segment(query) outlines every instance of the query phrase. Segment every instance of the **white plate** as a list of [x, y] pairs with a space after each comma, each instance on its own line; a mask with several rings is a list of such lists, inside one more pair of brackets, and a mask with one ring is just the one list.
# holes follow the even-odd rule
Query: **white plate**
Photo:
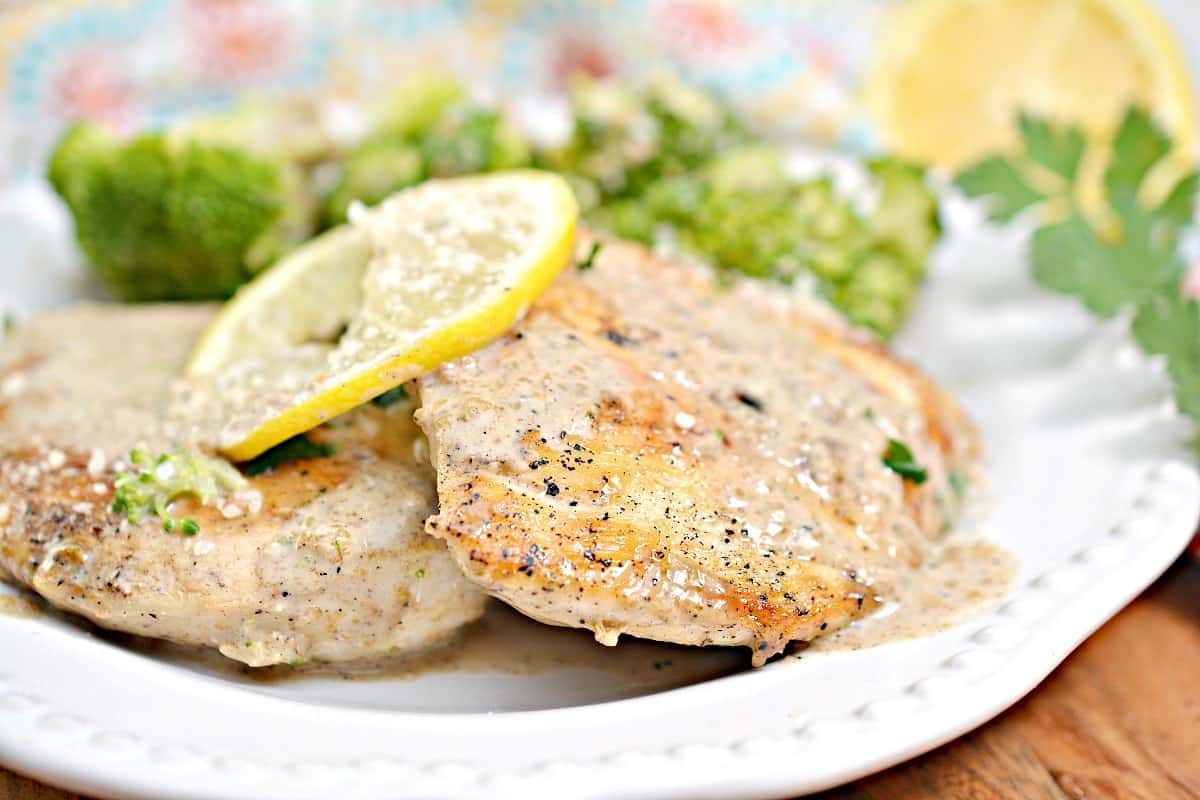
[[[604, 655], [620, 668], [600, 669], [581, 634], [526, 626], [508, 639], [514, 652], [567, 640], [576, 665], [525, 676], [478, 672], [427, 673], [410, 679], [360, 682], [310, 678], [263, 684], [153, 651], [127, 647], [63, 617], [0, 618], [0, 763], [46, 781], [91, 794], [163, 798], [474, 797], [769, 797], [813, 791], [847, 781], [927, 750], [991, 718], [1030, 690], [1082, 640], [1168, 567], [1191, 536], [1200, 506], [1200, 483], [1187, 442], [1191, 426], [1174, 414], [1162, 369], [1137, 355], [1120, 324], [1096, 324], [1071, 301], [1040, 292], [1027, 280], [1020, 234], [981, 229], [969, 210], [958, 207], [919, 310], [900, 345], [962, 397], [983, 428], [992, 481], [985, 533], [1017, 553], [1023, 565], [1012, 594], [999, 609], [936, 636], [854, 652], [813, 653], [671, 690], [657, 690], [729, 670], [738, 655], [631, 643]], [[62, 220], [38, 188], [29, 186], [0, 201], [1, 303], [26, 308], [60, 300], [76, 291]]]

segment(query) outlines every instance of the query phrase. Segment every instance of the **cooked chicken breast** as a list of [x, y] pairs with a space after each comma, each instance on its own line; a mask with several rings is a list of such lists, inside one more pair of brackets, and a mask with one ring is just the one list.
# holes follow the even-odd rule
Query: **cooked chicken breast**
[[407, 408], [367, 406], [312, 434], [336, 445], [334, 456], [294, 461], [255, 479], [220, 510], [178, 502], [175, 515], [195, 517], [201, 530], [194, 536], [166, 532], [156, 517], [132, 525], [110, 510], [119, 463], [135, 445], [154, 453], [185, 443], [166, 413], [172, 384], [195, 338], [213, 314], [211, 306], [85, 307], [40, 316], [18, 330], [0, 349], [0, 566], [59, 608], [78, 613], [107, 628], [217, 648], [228, 657], [256, 666], [307, 659], [343, 662], [418, 647], [444, 636], [482, 614], [485, 596], [464, 579], [441, 543], [425, 535], [422, 523], [436, 509], [432, 470], [413, 458], [414, 447], [422, 443]]
[[[508, 337], [421, 380], [418, 422], [430, 438], [441, 510], [428, 523], [472, 581], [534, 618], [555, 625], [590, 628], [606, 644], [625, 634], [684, 644], [748, 645], [759, 665], [793, 640], [807, 640], [847, 624], [887, 595], [899, 571], [913, 569], [944, 528], [956, 504], [957, 471], [971, 468], [975, 446], [974, 432], [957, 405], [918, 372], [802, 294], [749, 282], [722, 289], [704, 268], [660, 261], [638, 247], [608, 241], [589, 271], [563, 275]], [[922, 484], [903, 477], [883, 462], [892, 439], [906, 444], [928, 476]]]

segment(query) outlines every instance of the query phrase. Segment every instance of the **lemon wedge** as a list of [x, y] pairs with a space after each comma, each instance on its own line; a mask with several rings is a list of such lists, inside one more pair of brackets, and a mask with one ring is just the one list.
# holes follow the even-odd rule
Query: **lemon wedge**
[[578, 209], [568, 184], [558, 176], [530, 169], [481, 176], [431, 181], [393, 195], [372, 209], [359, 209], [349, 224], [315, 239], [247, 284], [229, 301], [197, 343], [186, 367], [189, 388], [184, 401], [218, 449], [233, 460], [246, 460], [375, 397], [393, 387], [484, 346], [506, 332], [569, 261]]
[[885, 18], [876, 58], [865, 85], [865, 102], [888, 147], [902, 155], [951, 168], [961, 168], [983, 156], [1008, 149], [1017, 141], [1016, 118], [1020, 110], [1059, 120], [1080, 122], [1088, 132], [1102, 137], [1115, 129], [1129, 104], [1145, 106], [1174, 139], [1181, 158], [1194, 159], [1197, 127], [1194, 95], [1176, 37], [1147, 0], [912, 0], [900, 3]]

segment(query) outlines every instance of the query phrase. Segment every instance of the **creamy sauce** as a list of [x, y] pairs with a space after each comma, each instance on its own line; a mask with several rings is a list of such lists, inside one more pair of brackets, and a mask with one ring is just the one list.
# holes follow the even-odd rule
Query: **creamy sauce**
[[[525, 328], [545, 346], [514, 349], [512, 340], [443, 369], [442, 381], [465, 381], [443, 447], [545, 489], [529, 463], [582, 441], [607, 457], [603, 437], [629, 421], [591, 417], [597, 385], [669, 443], [655, 458], [660, 474], [624, 471], [624, 487], [593, 496], [563, 480], [560, 501], [586, 500], [567, 514], [607, 515], [629, 502], [630, 516], [660, 524], [664, 505], [698, 534], [692, 540], [672, 542], [703, 580], [760, 581], [763, 593], [788, 588], [775, 577], [803, 572], [809, 564], [851, 574], [880, 597], [881, 609], [811, 647], [815, 650], [854, 649], [940, 631], [1000, 600], [1016, 571], [1013, 558], [986, 542], [941, 541], [946, 504], [957, 503], [950, 476], [952, 461], [932, 445], [918, 399], [881, 391], [828, 352], [826, 344], [802, 335], [779, 336], [795, 316], [795, 303], [746, 284], [725, 295], [707, 284], [692, 287], [701, 298], [669, 290], [695, 280], [686, 272], [621, 283], [614, 298], [594, 305], [596, 331], [574, 319], [573, 326], [601, 336], [603, 358], [548, 313]], [[162, 348], [162, 329], [173, 325], [187, 343], [212, 311], [171, 309], [148, 313], [119, 342], [128, 361], [147, 365], [117, 379], [80, 382], [75, 373], [90, 336], [108, 321], [100, 310], [68, 316], [50, 338], [37, 383], [24, 387], [31, 365], [17, 362], [0, 369], [6, 400], [5, 435], [42, 444], [47, 463], [86, 434], [87, 446], [67, 468], [91, 474], [90, 455], [103, 454], [102, 474], [131, 446], [180, 441], [181, 429], [162, 414], [170, 399], [162, 376], [179, 370], [186, 348]], [[598, 646], [587, 633], [544, 626], [494, 604], [484, 619], [440, 646], [409, 657], [342, 668], [318, 665], [250, 670], [208, 652], [200, 657], [185, 646], [131, 639], [139, 649], [264, 681], [328, 674], [406, 679], [435, 671], [537, 674], [567, 668], [601, 669], [647, 681], [673, 666], [660, 688], [707, 679], [746, 666], [744, 651], [692, 650], [625, 638], [615, 649]], [[265, 497], [263, 518], [285, 518], [310, 505], [330, 527], [359, 528], [367, 518], [380, 522], [358, 544], [383, 551], [396, 528], [378, 520], [380, 510], [409, 497], [414, 521], [432, 511], [431, 476], [421, 470], [392, 474], [366, 469], [358, 496], [317, 500], [346, 481], [354, 461], [322, 460], [301, 476], [286, 469], [258, 481]], [[368, 407], [351, 429], [334, 422], [315, 436], [362, 443], [396, 467], [423, 464], [425, 443], [406, 416], [399, 431]], [[273, 554], [239, 594], [287, 583], [293, 596], [286, 602], [264, 593], [281, 616], [339, 602], [323, 581], [297, 593], [294, 563]], [[449, 585], [466, 583], [438, 546], [415, 585], [399, 579], [376, 601], [383, 610]], [[915, 494], [879, 461], [891, 437], [905, 439], [931, 474], [928, 483]], [[304, 546], [341, 572], [343, 538], [288, 531], [281, 541]], [[176, 630], [148, 622], [140, 632], [179, 637], [207, 612], [204, 594], [186, 590], [197, 606], [176, 616]], [[672, 609], [699, 595], [692, 584], [663, 582], [663, 601]], [[140, 550], [154, 566], [173, 565], [151, 551], [177, 543], [158, 532]], [[220, 543], [219, 520], [208, 510], [195, 544]], [[600, 267], [584, 279], [583, 299], [617, 277]], [[0, 597], [0, 613], [27, 613], [28, 600]], [[250, 555], [230, 551], [219, 586]], [[346, 604], [362, 607], [357, 585], [346, 583]], [[704, 483], [690, 497], [678, 476]], [[735, 310], [754, 309], [755, 320], [739, 320]], [[724, 541], [715, 556], [698, 545]], [[229, 542], [247, 536], [230, 523]], [[530, 431], [551, 431], [540, 446]], [[312, 652], [321, 652], [321, 637], [313, 633]], [[195, 563], [191, 551], [175, 560]], [[608, 638], [621, 630], [596, 631]]]
[[[871, 610], [875, 598], [897, 598], [911, 571], [933, 553], [959, 510], [963, 485], [975, 478], [975, 433], [952, 400], [920, 374], [877, 345], [813, 309], [811, 300], [744, 280], [725, 290], [702, 268], [647, 259], [642, 251], [609, 241], [588, 271], [560, 277], [510, 336], [421, 380], [419, 421], [429, 435], [441, 481], [438, 525], [460, 565], [484, 585], [536, 618], [591, 628], [603, 640], [622, 632], [692, 643], [745, 643], [765, 658], [793, 639], [808, 639]], [[906, 443], [927, 475], [921, 482], [905, 479], [883, 459], [893, 439]]]
[[7, 352], [0, 354], [0, 400], [7, 403], [0, 443], [35, 442], [63, 450], [77, 450], [82, 440], [88, 444], [85, 460], [96, 457], [90, 471], [99, 473], [137, 446], [155, 450], [187, 444], [163, 413], [170, 397], [170, 377], [181, 372], [189, 347], [217, 310], [215, 305], [173, 305], [138, 305], [136, 313], [121, 313], [120, 307], [81, 305], [69, 311], [30, 321], [5, 342]]
[[497, 602], [492, 602], [481, 620], [469, 625], [442, 642], [415, 653], [342, 664], [313, 662], [294, 666], [251, 668], [224, 658], [210, 650], [158, 640], [107, 633], [100, 634], [144, 654], [184, 666], [233, 679], [273, 684], [302, 680], [335, 678], [348, 681], [378, 681], [409, 680], [436, 673], [496, 674], [514, 676], [534, 676], [562, 670], [589, 670], [601, 672], [613, 679], [654, 692], [700, 682], [744, 670], [750, 665], [746, 651], [726, 648], [691, 648], [627, 638], [614, 647], [601, 646], [586, 632], [542, 625]]
[[32, 619], [40, 617], [44, 614], [43, 606], [33, 598], [22, 595], [0, 595], [0, 616], [22, 619]]
[[220, 508], [178, 500], [169, 511], [200, 523], [195, 536], [163, 531], [162, 522], [148, 514], [136, 523], [110, 510], [117, 473], [135, 445], [152, 455], [190, 444], [185, 431], [165, 414], [174, 381], [213, 308], [206, 306], [82, 306], [32, 319], [0, 351], [0, 379], [9, 411], [0, 425], [0, 565], [49, 600], [97, 622], [134, 633], [211, 646], [237, 660], [258, 666], [300, 660], [343, 660], [423, 647], [482, 614], [486, 599], [455, 568], [443, 546], [423, 533], [423, 522], [437, 507], [432, 472], [417, 456], [425, 449], [407, 407], [366, 405], [312, 434], [336, 444], [331, 457], [287, 462], [272, 473], [249, 478], [245, 503], [235, 494]]
[[949, 541], [931, 551], [919, 568], [902, 573], [878, 611], [834, 633], [815, 640], [806, 649], [810, 652], [861, 649], [891, 642], [933, 635], [997, 607], [1008, 594], [1019, 565], [1014, 556], [1007, 551], [987, 541]]

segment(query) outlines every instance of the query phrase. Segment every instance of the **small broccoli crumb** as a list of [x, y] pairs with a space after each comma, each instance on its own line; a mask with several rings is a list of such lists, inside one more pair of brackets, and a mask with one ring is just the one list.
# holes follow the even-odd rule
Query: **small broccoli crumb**
[[593, 268], [595, 259], [602, 247], [602, 243], [598, 242], [593, 242], [587, 256], [578, 266], [578, 271], [582, 272], [587, 271]]
[[284, 463], [301, 459], [327, 457], [333, 454], [336, 448], [331, 444], [314, 442], [304, 434], [300, 434], [271, 448], [248, 462], [244, 466], [246, 474], [253, 477], [272, 471]]
[[409, 399], [407, 392], [402, 385], [395, 387], [372, 399], [372, 403], [378, 407], [387, 408], [399, 402], [405, 401]]
[[179, 520], [170, 513], [170, 505], [182, 497], [193, 497], [206, 506], [227, 493], [238, 490], [246, 485], [246, 481], [234, 467], [224, 460], [192, 451], [179, 451], [161, 454], [152, 460], [143, 450], [135, 449], [128, 454], [133, 469], [119, 474], [114, 481], [115, 489], [111, 510], [126, 517], [130, 523], [136, 524], [149, 514], [159, 517], [165, 532], [179, 531], [189, 536], [199, 533], [199, 524], [191, 518]]

